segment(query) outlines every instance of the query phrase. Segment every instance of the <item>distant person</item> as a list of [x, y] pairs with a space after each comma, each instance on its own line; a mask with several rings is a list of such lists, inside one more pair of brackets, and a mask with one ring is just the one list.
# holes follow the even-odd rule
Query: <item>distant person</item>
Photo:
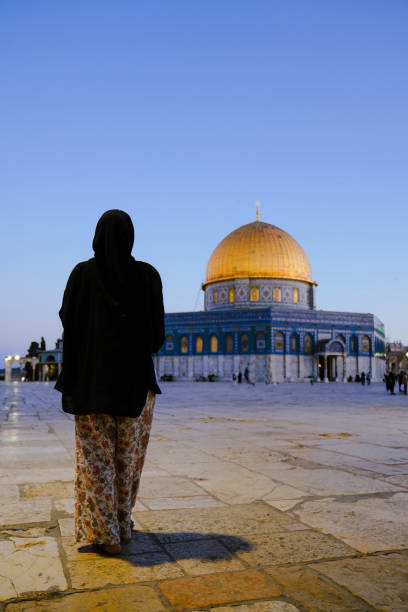
[[366, 382], [366, 375], [364, 371], [363, 371], [361, 375], [361, 384], [364, 386]]
[[408, 376], [407, 372], [404, 372], [403, 375], [403, 379], [402, 383], [403, 387], [403, 392], [406, 396], [407, 394], [408, 380]]
[[235, 373], [235, 371], [232, 376], [233, 383], [235, 384], [236, 382], [237, 377]]
[[358, 374], [356, 374], [355, 378], [355, 382], [358, 383], [362, 382], [361, 381], [360, 375]]
[[244, 374], [245, 381], [248, 383], [250, 382], [249, 379], [249, 371], [248, 367], [245, 367]]
[[41, 337], [40, 345], [40, 349], [41, 351], [45, 351], [46, 349], [46, 343], [44, 337]]
[[241, 371], [239, 371], [237, 379], [239, 384], [243, 383], [242, 382], [242, 375]]
[[87, 541], [109, 554], [120, 554], [121, 543], [131, 540], [132, 512], [135, 503], [150, 433], [156, 393], [161, 393], [156, 381], [152, 357], [160, 348], [164, 339], [164, 318], [161, 280], [157, 271], [147, 263], [135, 261], [131, 255], [134, 239], [134, 229], [130, 216], [121, 210], [109, 210], [102, 215], [97, 224], [92, 246], [95, 253], [94, 257], [77, 265], [71, 273], [65, 291], [60, 316], [64, 328], [63, 369], [55, 387], [62, 392], [62, 406], [64, 411], [75, 415], [76, 461], [75, 502], [75, 541]]
[[402, 391], [401, 386], [402, 388], [403, 382], [404, 372], [401, 370], [398, 375], [398, 385], [399, 389], [398, 389], [401, 394]]
[[369, 373], [367, 373], [366, 379], [367, 385], [370, 385], [371, 381], [371, 374]]
[[389, 388], [391, 395], [393, 395], [395, 394], [394, 389], [396, 381], [396, 376], [391, 370], [388, 375], [388, 382]]
[[353, 379], [351, 375], [349, 375], [347, 379], [348, 384], [349, 383], [352, 383], [353, 381]]

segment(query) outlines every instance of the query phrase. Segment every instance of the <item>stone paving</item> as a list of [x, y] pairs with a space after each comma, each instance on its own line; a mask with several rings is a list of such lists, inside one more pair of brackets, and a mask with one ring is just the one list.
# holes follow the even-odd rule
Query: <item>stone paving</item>
[[99, 555], [88, 546], [78, 546], [73, 540], [73, 420], [59, 409], [60, 395], [47, 383], [0, 383], [0, 526], [0, 610], [13, 611], [97, 611], [174, 612], [205, 610], [215, 612], [275, 612], [408, 611], [408, 396], [387, 396], [382, 385], [332, 384], [235, 385], [224, 383], [166, 383], [157, 404], [148, 456], [134, 517], [136, 531], [118, 559]]

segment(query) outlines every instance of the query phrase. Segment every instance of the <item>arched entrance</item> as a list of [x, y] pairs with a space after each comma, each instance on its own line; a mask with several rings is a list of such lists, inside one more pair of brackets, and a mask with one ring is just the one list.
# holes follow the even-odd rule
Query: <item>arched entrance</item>
[[323, 340], [318, 342], [316, 348], [316, 354], [318, 362], [318, 377], [323, 382], [343, 382], [345, 379], [345, 348], [343, 342], [338, 338], [330, 340]]
[[[18, 354], [13, 356], [9, 356], [5, 358], [5, 382], [11, 382], [13, 379], [21, 381], [28, 380], [34, 380], [35, 376], [36, 368], [38, 368], [39, 360], [37, 357], [20, 357]], [[13, 364], [17, 364], [19, 367], [19, 374], [17, 379], [14, 378], [12, 372]], [[32, 373], [28, 378], [25, 374], [28, 372], [27, 371]], [[26, 370], [26, 366], [28, 366]]]

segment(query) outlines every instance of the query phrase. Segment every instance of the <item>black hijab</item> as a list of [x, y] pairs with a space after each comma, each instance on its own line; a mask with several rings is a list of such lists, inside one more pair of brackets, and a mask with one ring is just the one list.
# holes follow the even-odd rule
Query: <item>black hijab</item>
[[105, 212], [100, 218], [97, 224], [92, 245], [95, 255], [101, 282], [106, 292], [113, 300], [121, 303], [125, 306], [127, 301], [131, 300], [134, 288], [132, 270], [133, 258], [131, 254], [134, 241], [134, 228], [130, 216], [125, 212], [118, 209], [113, 209]]

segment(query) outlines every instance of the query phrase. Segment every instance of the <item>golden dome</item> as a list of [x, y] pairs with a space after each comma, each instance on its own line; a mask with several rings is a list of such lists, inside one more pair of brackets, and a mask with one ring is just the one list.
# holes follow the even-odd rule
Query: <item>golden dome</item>
[[288, 279], [307, 282], [315, 284], [311, 279], [311, 268], [307, 257], [303, 249], [288, 233], [273, 225], [264, 222], [256, 221], [238, 228], [225, 237], [214, 250], [207, 265], [206, 280], [203, 287], [211, 283], [236, 278], [271, 278]]

